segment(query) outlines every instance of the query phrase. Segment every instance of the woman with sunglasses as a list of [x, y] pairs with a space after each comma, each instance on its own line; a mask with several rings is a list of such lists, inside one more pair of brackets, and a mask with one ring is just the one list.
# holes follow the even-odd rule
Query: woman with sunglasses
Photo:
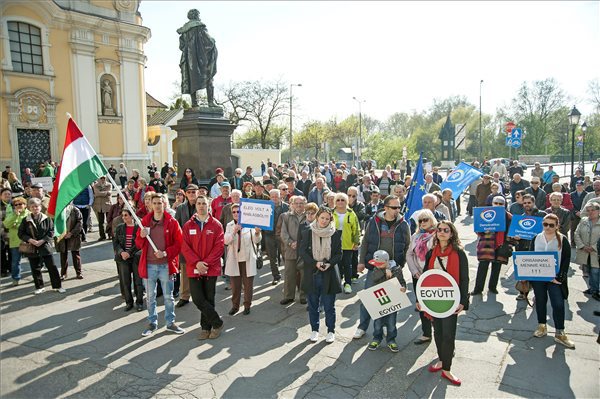
[[[506, 227], [504, 232], [483, 232], [477, 233], [478, 237], [477, 246], [477, 258], [479, 262], [477, 271], [475, 287], [470, 295], [481, 295], [485, 284], [489, 267], [491, 262], [492, 268], [488, 288], [489, 293], [498, 294], [497, 285], [500, 273], [501, 265], [507, 264], [510, 257], [510, 247], [508, 247], [507, 235], [512, 219], [512, 214], [506, 211]], [[493, 198], [492, 206], [501, 207], [505, 207], [505, 199], [501, 194]]]
[[19, 227], [22, 222], [30, 213], [26, 206], [26, 200], [22, 197], [17, 197], [12, 202], [12, 212], [8, 212], [4, 221], [3, 222], [4, 227], [7, 231], [9, 240], [9, 248], [11, 256], [11, 274], [13, 281], [12, 286], [18, 286], [21, 279], [21, 269], [20, 265], [21, 255], [19, 248], [21, 241], [18, 234]]
[[198, 180], [195, 175], [193, 169], [189, 168], [186, 168], [180, 182], [180, 188], [185, 191], [187, 186], [191, 184], [194, 184], [198, 186], [199, 184]]
[[173, 209], [177, 209], [178, 206], [184, 203], [186, 199], [184, 190], [178, 189], [177, 190], [175, 194], [175, 200], [172, 206]]
[[321, 208], [315, 215], [315, 220], [311, 222], [308, 228], [301, 228], [301, 233], [299, 247], [299, 255], [304, 261], [304, 278], [302, 282], [303, 289], [307, 296], [309, 320], [312, 332], [310, 338], [311, 342], [317, 342], [319, 335], [319, 305], [323, 306], [325, 314], [325, 321], [328, 333], [326, 337], [326, 343], [333, 343], [335, 339], [335, 295], [341, 292], [341, 288], [336, 271], [336, 267], [342, 259], [342, 232], [335, 228], [332, 212], [326, 208]]
[[555, 342], [559, 343], [571, 349], [575, 349], [575, 345], [564, 332], [565, 308], [564, 303], [568, 296], [567, 275], [569, 270], [571, 251], [571, 247], [565, 236], [558, 231], [559, 225], [559, 218], [553, 214], [549, 214], [544, 217], [543, 222], [543, 232], [538, 234], [531, 242], [530, 251], [545, 252], [550, 251], [558, 253], [559, 269], [558, 273], [552, 281], [531, 281], [536, 300], [535, 307], [538, 320], [538, 326], [533, 336], [540, 338], [547, 335], [547, 328], [546, 324], [547, 314], [547, 302], [549, 296], [553, 314], [553, 319], [555, 327]]
[[[468, 309], [469, 301], [468, 289], [469, 281], [469, 274], [468, 260], [460, 241], [456, 227], [450, 221], [440, 221], [437, 226], [432, 248], [426, 255], [424, 270], [437, 269], [445, 271], [457, 282], [460, 292], [460, 303], [455, 313], [445, 318], [433, 318], [434, 336], [439, 360], [427, 368], [431, 372], [442, 371], [442, 377], [448, 380], [454, 385], [460, 386], [462, 381], [450, 372], [455, 348], [455, 341], [458, 313]], [[420, 310], [420, 303], [416, 305]]]
[[333, 216], [335, 224], [336, 230], [341, 231], [342, 237], [342, 241], [343, 257], [340, 263], [340, 270], [341, 276], [344, 280], [344, 293], [351, 294], [352, 290], [351, 284], [352, 280], [352, 252], [357, 250], [360, 242], [360, 229], [357, 215], [352, 210], [348, 203], [348, 196], [343, 193], [335, 193], [335, 207], [333, 211]]
[[[413, 287], [416, 287], [417, 281], [423, 271], [425, 260], [427, 253], [433, 246], [433, 239], [435, 235], [435, 226], [437, 222], [431, 210], [427, 209], [422, 209], [417, 216], [418, 228], [412, 236], [406, 257], [406, 261], [412, 277], [413, 283]], [[423, 335], [413, 343], [417, 345], [431, 342], [432, 338], [432, 327], [431, 320], [425, 316], [425, 312], [419, 311]]]
[[240, 205], [234, 202], [231, 206], [231, 211], [233, 218], [226, 226], [224, 238], [224, 243], [227, 247], [227, 253], [225, 267], [225, 274], [230, 277], [232, 292], [232, 307], [228, 314], [233, 316], [239, 311], [242, 287], [244, 291], [244, 308], [243, 315], [249, 315], [250, 311], [253, 293], [253, 285], [254, 277], [257, 273], [257, 269], [256, 265], [258, 256], [256, 245], [260, 243], [262, 238], [260, 229], [256, 228], [252, 229], [243, 227], [239, 224]]

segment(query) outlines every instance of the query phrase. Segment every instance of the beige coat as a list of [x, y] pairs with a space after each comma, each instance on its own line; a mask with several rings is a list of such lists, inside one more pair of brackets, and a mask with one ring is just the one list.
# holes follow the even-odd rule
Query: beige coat
[[99, 212], [108, 213], [110, 209], [112, 204], [111, 200], [112, 186], [111, 184], [107, 182], [103, 184], [100, 182], [96, 182], [93, 186], [94, 201], [92, 207], [95, 212]]
[[596, 252], [597, 248], [597, 243], [600, 238], [600, 220], [596, 221], [593, 225], [587, 217], [583, 217], [575, 232], [574, 238], [577, 250], [575, 263], [582, 265], [587, 264], [588, 253], [582, 250], [584, 246], [590, 246], [595, 249], [591, 254], [590, 258], [592, 267], [599, 267], [598, 253]]
[[[258, 249], [255, 251], [252, 247], [256, 248], [256, 244], [260, 243], [262, 238], [262, 234], [256, 235], [254, 228], [242, 228], [239, 233], [241, 234], [241, 243], [240, 252], [245, 255], [246, 263], [246, 275], [249, 277], [255, 276], [257, 273], [256, 265]], [[227, 224], [224, 236], [224, 242], [227, 247], [227, 253], [225, 267], [225, 274], [229, 276], [240, 276], [238, 261], [238, 239], [237, 234], [232, 233], [236, 222], [232, 221]]]
[[281, 237], [282, 247], [284, 251], [284, 259], [294, 260], [298, 258], [297, 253], [297, 249], [294, 249], [291, 245], [293, 242], [297, 242], [297, 248], [299, 244], [299, 226], [305, 219], [305, 214], [299, 215], [290, 210], [280, 216], [281, 224]]

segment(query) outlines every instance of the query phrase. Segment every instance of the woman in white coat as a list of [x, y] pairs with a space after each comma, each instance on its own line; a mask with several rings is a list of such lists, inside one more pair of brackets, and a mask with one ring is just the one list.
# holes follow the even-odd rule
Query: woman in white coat
[[238, 224], [240, 207], [239, 209], [239, 204], [232, 204], [232, 210], [233, 220], [227, 224], [224, 237], [224, 241], [227, 246], [227, 254], [225, 268], [225, 274], [230, 277], [232, 292], [232, 307], [228, 315], [235, 315], [239, 310], [242, 286], [244, 291], [244, 308], [243, 315], [249, 315], [253, 292], [253, 283], [254, 277], [257, 273], [257, 252], [256, 244], [260, 243], [262, 238], [260, 228], [243, 228]]

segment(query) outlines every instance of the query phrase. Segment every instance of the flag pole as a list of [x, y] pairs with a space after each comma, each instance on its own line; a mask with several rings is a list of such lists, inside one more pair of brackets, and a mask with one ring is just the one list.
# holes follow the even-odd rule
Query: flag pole
[[[146, 228], [142, 224], [140, 220], [131, 206], [131, 205], [124, 195], [122, 191], [117, 187], [119, 187], [110, 174], [110, 173], [106, 175], [110, 181], [117, 189], [118, 194], [124, 202], [125, 205], [131, 214], [135, 222], [141, 229]], [[154, 250], [154, 251], [158, 251], [158, 249], [154, 243], [149, 235], [145, 236]]]

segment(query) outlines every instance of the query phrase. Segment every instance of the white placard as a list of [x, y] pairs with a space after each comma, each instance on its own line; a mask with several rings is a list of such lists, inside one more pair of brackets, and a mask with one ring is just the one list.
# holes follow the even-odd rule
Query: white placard
[[43, 188], [45, 192], [52, 192], [53, 188], [53, 182], [51, 177], [35, 177], [30, 179], [32, 184], [38, 183], [42, 184]]
[[240, 200], [240, 207], [239, 222], [241, 226], [250, 228], [254, 227], [258, 227], [264, 230], [274, 230], [274, 203], [269, 200], [264, 200], [244, 199], [246, 198]]
[[406, 293], [402, 293], [400, 282], [395, 277], [380, 284], [359, 291], [358, 295], [362, 303], [370, 314], [371, 318], [375, 320], [404, 308], [411, 307], [412, 305]]

